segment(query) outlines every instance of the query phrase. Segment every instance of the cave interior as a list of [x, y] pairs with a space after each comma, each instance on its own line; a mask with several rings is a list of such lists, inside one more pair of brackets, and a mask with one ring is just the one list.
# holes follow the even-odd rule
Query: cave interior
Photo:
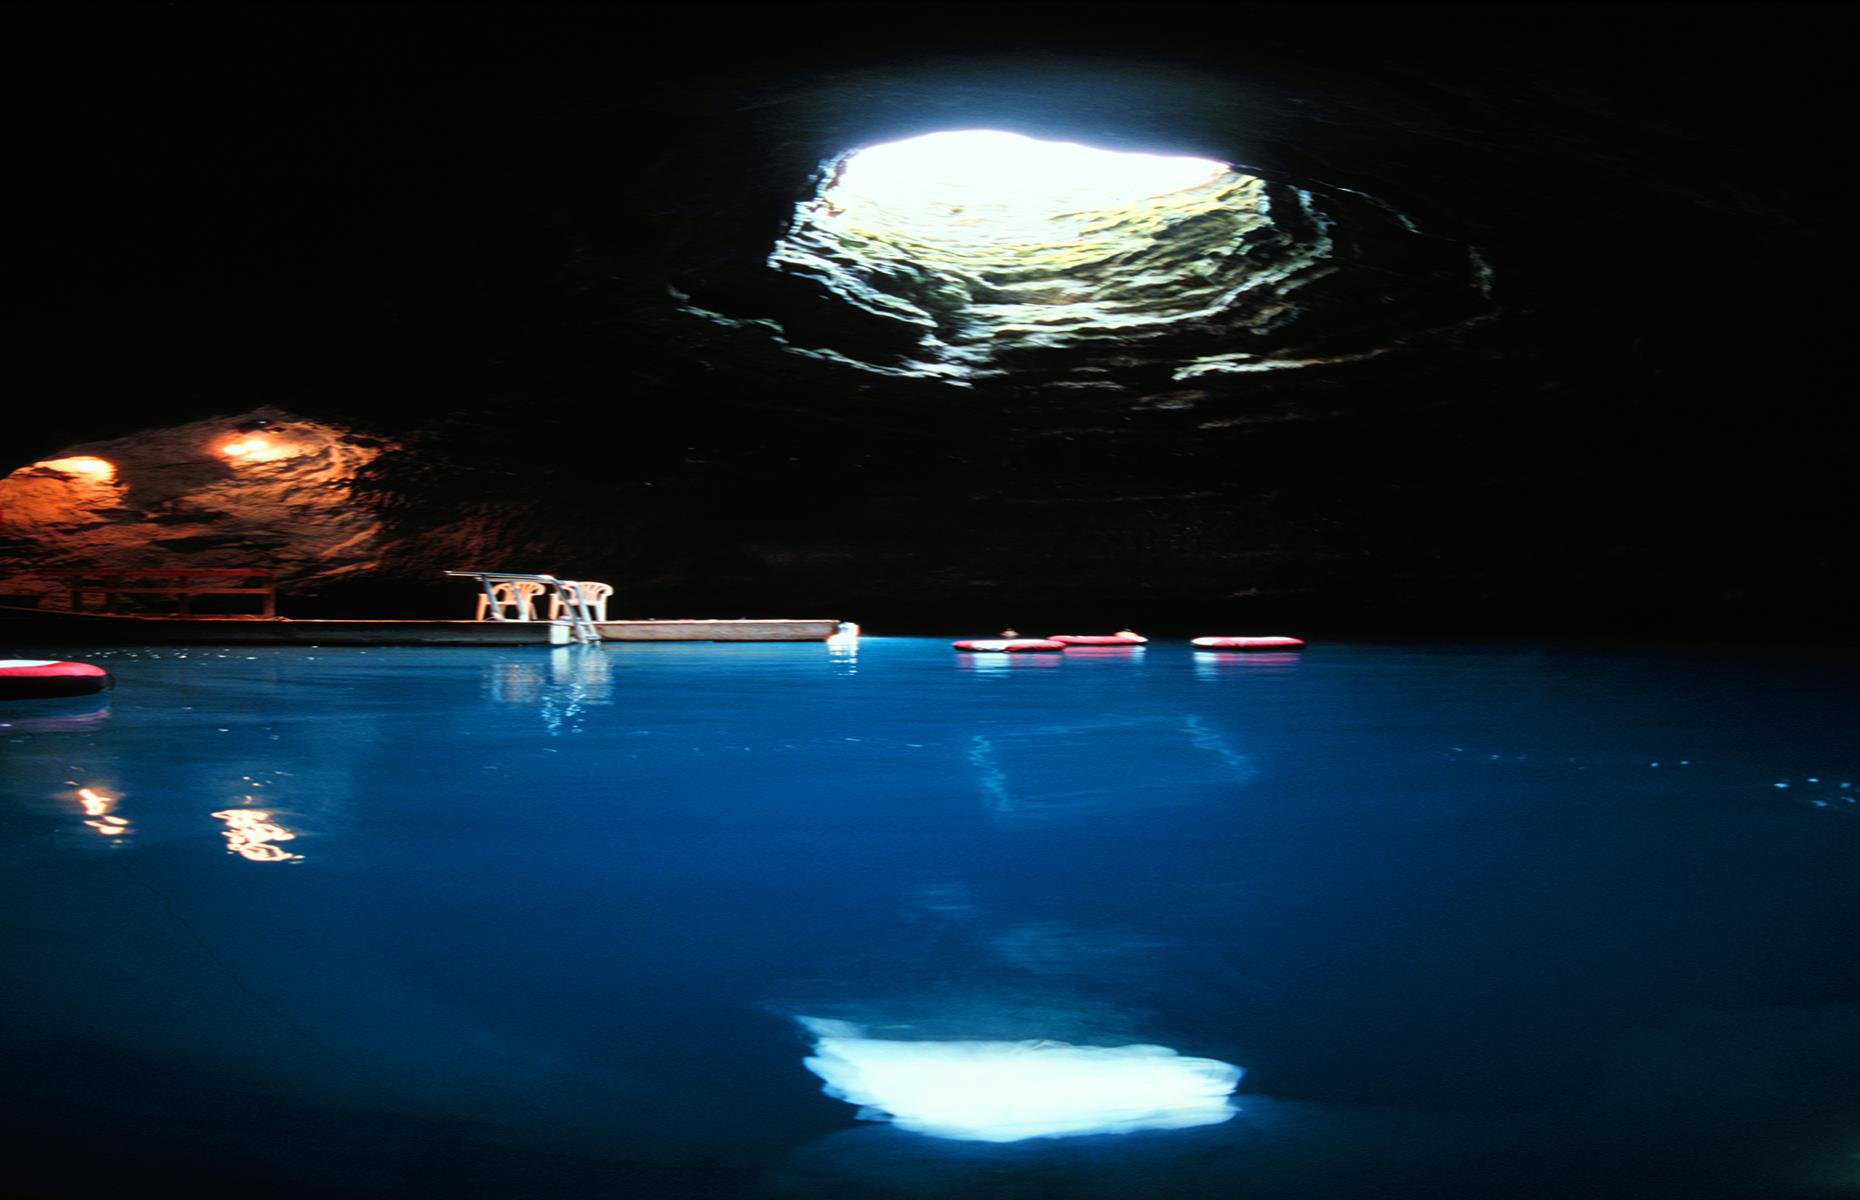
[[[1, 469], [160, 441], [162, 430], [318, 430], [341, 475], [283, 481], [266, 525], [200, 499], [235, 467], [222, 462], [159, 495], [135, 487], [72, 518], [129, 556], [288, 564], [287, 613], [425, 615], [458, 599], [439, 571], [465, 565], [612, 580], [632, 616], [832, 615], [897, 633], [1052, 623], [1184, 631], [1849, 637], [1851, 388], [1840, 369], [1847, 248], [1824, 177], [1849, 102], [1824, 8], [1780, 6], [900, 6], [882, 21], [861, 6], [701, 6], [587, 7], [34, 9], [22, 20], [34, 61], [13, 79], [28, 200], [15, 357], [23, 371]], [[889, 211], [848, 218], [832, 193], [861, 149], [956, 129], [1207, 160], [1216, 168], [1163, 209], [1103, 207], [1070, 214], [1061, 235], [952, 250]], [[16, 513], [0, 527], [0, 550], [18, 566], [71, 560], [76, 541], [33, 531]], [[284, 544], [316, 503], [343, 510], [312, 554]]]

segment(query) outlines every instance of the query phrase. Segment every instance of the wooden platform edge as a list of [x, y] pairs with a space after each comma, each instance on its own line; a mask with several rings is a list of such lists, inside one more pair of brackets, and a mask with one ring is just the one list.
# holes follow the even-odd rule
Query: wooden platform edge
[[[0, 605], [0, 642], [71, 642], [133, 644], [220, 643], [245, 644], [390, 645], [566, 645], [573, 640], [569, 621], [533, 621], [314, 619], [244, 616], [107, 614], [52, 611]], [[604, 640], [619, 642], [825, 642], [839, 631], [841, 621], [820, 619], [675, 619], [596, 622]]]
[[566, 622], [509, 622], [342, 619], [295, 619], [278, 617], [137, 615], [57, 612], [0, 606], [0, 642], [59, 642], [134, 644], [171, 644], [456, 645], [563, 645], [573, 641]]
[[664, 620], [601, 621], [595, 623], [604, 640], [626, 642], [708, 641], [753, 642], [826, 642], [838, 632], [841, 622], [836, 619], [678, 619]]

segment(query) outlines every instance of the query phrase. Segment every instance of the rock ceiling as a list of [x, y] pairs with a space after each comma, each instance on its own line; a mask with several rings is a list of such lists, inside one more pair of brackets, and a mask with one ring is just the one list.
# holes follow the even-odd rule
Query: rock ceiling
[[[141, 14], [94, 47], [116, 88], [47, 129], [39, 175], [65, 191], [41, 220], [45, 297], [20, 332], [41, 357], [11, 469], [262, 407], [383, 449], [344, 485], [342, 522], [380, 528], [348, 565], [419, 601], [420, 582], [462, 560], [615, 579], [641, 613], [795, 610], [908, 623], [1185, 620], [1654, 628], [1676, 611], [1707, 627], [1836, 609], [1843, 416], [1826, 284], [1844, 262], [1806, 170], [1836, 109], [1814, 30], [1701, 18], [1675, 29], [1636, 9], [1592, 30], [1570, 10], [1527, 31], [1490, 17], [1165, 8], [1140, 27], [1098, 8], [1057, 30], [1016, 9], [973, 31], [926, 18], [921, 45], [902, 48], [806, 6], [782, 14], [706, 8], [659, 22], [684, 53], [642, 62], [633, 30], [584, 14], [315, 22], [308, 9], [216, 17], [197, 46], [168, 25], [200, 14]], [[897, 208], [847, 215], [832, 189], [859, 149], [965, 128], [1220, 164], [1166, 205], [1081, 208], [1052, 236], [945, 245]], [[307, 600], [337, 576], [293, 550]], [[262, 530], [215, 553], [284, 554]], [[229, 40], [267, 54], [207, 54]], [[123, 200], [122, 179], [161, 180]], [[170, 48], [162, 76], [143, 44]]]

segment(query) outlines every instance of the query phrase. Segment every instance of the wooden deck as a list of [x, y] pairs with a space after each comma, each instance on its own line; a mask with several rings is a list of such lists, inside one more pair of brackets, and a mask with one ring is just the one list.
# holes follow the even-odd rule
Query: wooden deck
[[386, 645], [563, 645], [572, 641], [567, 622], [372, 620], [300, 620], [272, 617], [121, 615], [0, 608], [0, 643], [61, 642], [132, 644], [242, 644]]
[[[574, 639], [568, 621], [390, 620], [296, 620], [278, 617], [129, 615], [69, 612], [0, 606], [0, 644], [44, 642], [123, 644], [496, 645], [566, 645]], [[824, 642], [838, 630], [838, 620], [765, 620], [610, 621], [597, 623], [604, 640], [632, 642]]]
[[835, 620], [749, 619], [710, 620], [685, 619], [656, 621], [647, 620], [595, 622], [604, 640], [636, 642], [681, 641], [752, 642], [824, 642], [835, 634], [841, 622]]

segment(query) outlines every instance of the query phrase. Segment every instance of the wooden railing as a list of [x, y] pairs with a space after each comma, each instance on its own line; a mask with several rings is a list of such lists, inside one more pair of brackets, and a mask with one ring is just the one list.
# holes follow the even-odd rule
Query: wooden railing
[[[122, 596], [166, 596], [177, 602], [179, 614], [189, 614], [196, 597], [224, 595], [250, 596], [258, 598], [260, 616], [275, 617], [275, 572], [269, 569], [227, 568], [149, 568], [143, 569], [55, 568], [32, 571], [31, 575], [68, 580], [72, 611], [117, 612]], [[87, 608], [86, 596], [101, 595], [101, 608]]]

